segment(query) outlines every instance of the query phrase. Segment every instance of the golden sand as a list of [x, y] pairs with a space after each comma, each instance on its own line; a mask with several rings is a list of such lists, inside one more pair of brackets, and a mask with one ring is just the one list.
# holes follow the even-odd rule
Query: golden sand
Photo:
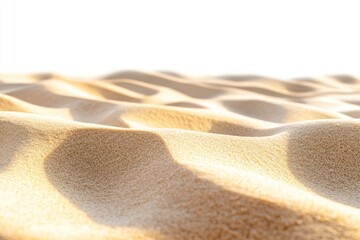
[[167, 72], [146, 73], [128, 71], [93, 80], [74, 79], [50, 74], [20, 76], [12, 75], [0, 75], [0, 239], [312, 239], [360, 239], [360, 120], [360, 78], [346, 76], [333, 76], [286, 81], [255, 76], [233, 76], [194, 78]]

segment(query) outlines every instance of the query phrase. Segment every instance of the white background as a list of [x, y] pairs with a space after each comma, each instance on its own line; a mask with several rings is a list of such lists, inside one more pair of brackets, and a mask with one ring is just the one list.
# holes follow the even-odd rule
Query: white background
[[53, 72], [74, 76], [97, 76], [121, 70], [133, 69], [138, 70], [168, 70], [193, 75], [254, 74], [285, 78], [331, 74], [360, 74], [360, 1], [303, 0], [299, 1], [282, 0], [214, 1], [186, 0], [176, 1], [166, 0], [162, 1], [78, 0], [0, 0], [0, 72], [5, 73]]

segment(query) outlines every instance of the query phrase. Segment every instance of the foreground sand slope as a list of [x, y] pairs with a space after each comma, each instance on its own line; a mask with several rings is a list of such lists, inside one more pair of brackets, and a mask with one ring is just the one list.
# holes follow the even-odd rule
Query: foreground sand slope
[[354, 77], [340, 76], [285, 81], [254, 76], [226, 76], [215, 78], [191, 78], [172, 73], [121, 72], [98, 80], [79, 80], [49, 74], [26, 76], [0, 75], [0, 239], [360, 239], [360, 119], [360, 80]]

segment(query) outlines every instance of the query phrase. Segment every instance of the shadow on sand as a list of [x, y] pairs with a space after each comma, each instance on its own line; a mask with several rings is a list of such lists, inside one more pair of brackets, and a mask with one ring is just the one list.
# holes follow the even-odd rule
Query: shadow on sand
[[[71, 135], [46, 158], [45, 165], [45, 170], [49, 180], [57, 190], [73, 204], [84, 212], [95, 222], [112, 227], [127, 226], [148, 230], [154, 230], [168, 238], [178, 237], [183, 238], [196, 237], [206, 239], [214, 239], [222, 237], [232, 239], [258, 238], [263, 239], [284, 239], [298, 228], [304, 229], [315, 236], [317, 232], [312, 218], [302, 218], [303, 224], [298, 226], [296, 222], [301, 218], [301, 214], [274, 203], [233, 192], [200, 177], [188, 169], [176, 163], [162, 138], [158, 135], [150, 132], [136, 131], [118, 131], [106, 129], [78, 129]], [[341, 232], [342, 227], [334, 223], [323, 221], [319, 225], [331, 226]]]

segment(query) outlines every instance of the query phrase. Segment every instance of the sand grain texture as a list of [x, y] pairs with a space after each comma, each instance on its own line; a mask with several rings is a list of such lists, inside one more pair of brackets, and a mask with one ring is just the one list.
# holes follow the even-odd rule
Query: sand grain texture
[[193, 78], [169, 72], [145, 72], [125, 71], [99, 79], [84, 80], [49, 74], [27, 75], [0, 75], [0, 239], [360, 239], [360, 119], [360, 78], [348, 76], [333, 76], [286, 81], [255, 76], [232, 76]]

